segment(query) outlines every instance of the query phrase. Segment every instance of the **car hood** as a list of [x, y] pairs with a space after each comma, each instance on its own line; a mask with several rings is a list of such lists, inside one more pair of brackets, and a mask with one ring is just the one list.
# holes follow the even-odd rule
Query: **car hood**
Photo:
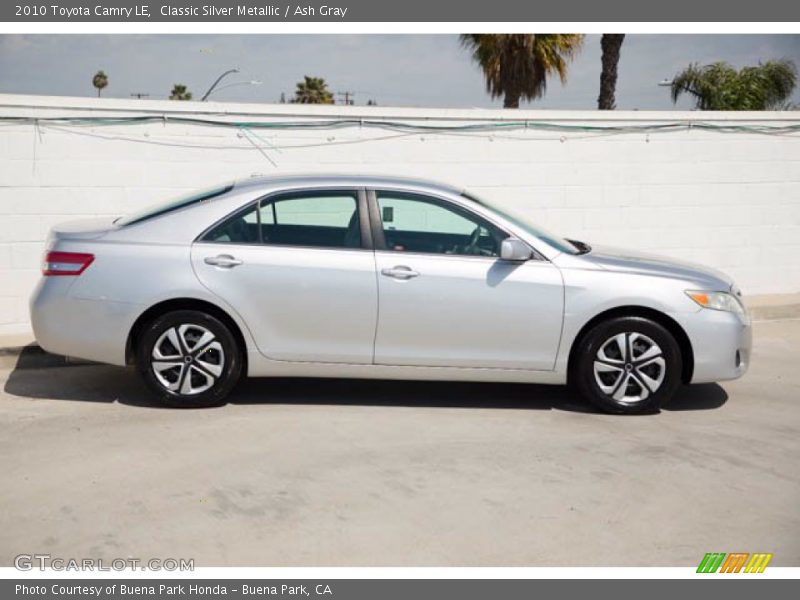
[[642, 252], [605, 246], [592, 246], [592, 251], [580, 257], [606, 270], [618, 272], [626, 272], [688, 280], [694, 280], [706, 286], [723, 291], [729, 290], [733, 284], [733, 280], [726, 274], [714, 269], [693, 263]]

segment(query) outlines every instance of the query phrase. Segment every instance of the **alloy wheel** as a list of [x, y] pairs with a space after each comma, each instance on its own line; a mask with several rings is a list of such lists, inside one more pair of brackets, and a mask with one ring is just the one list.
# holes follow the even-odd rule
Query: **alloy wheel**
[[651, 338], [637, 332], [623, 332], [615, 335], [604, 342], [596, 353], [593, 366], [595, 381], [602, 392], [618, 403], [633, 404], [643, 401], [660, 388], [666, 376], [666, 362], [661, 348]]
[[151, 358], [151, 367], [157, 381], [168, 391], [182, 395], [196, 395], [210, 389], [222, 375], [225, 362], [225, 354], [221, 343], [210, 330], [197, 324], [185, 323], [168, 329], [159, 336], [153, 347]]

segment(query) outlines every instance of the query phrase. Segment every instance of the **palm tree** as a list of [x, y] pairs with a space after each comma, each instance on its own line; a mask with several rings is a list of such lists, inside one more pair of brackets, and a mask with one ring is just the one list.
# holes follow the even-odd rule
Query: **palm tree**
[[584, 36], [580, 34], [461, 34], [462, 45], [471, 52], [473, 60], [479, 64], [485, 76], [487, 90], [493, 98], [504, 97], [504, 108], [518, 108], [521, 97], [529, 101], [545, 96], [548, 75], [557, 74], [563, 84], [566, 83], [567, 64], [581, 48]]
[[187, 90], [187, 86], [182, 84], [174, 84], [174, 85], [168, 100], [187, 101], [192, 99], [192, 93]]
[[601, 40], [602, 57], [601, 58], [602, 68], [600, 82], [600, 93], [598, 99], [598, 108], [601, 110], [611, 110], [615, 109], [615, 96], [617, 77], [617, 69], [620, 56], [621, 47], [626, 34], [603, 34]]
[[97, 90], [97, 94], [99, 98], [101, 95], [101, 90], [108, 86], [108, 78], [103, 70], [99, 70], [93, 77], [92, 84]]
[[295, 97], [290, 101], [294, 103], [311, 104], [334, 104], [334, 99], [333, 95], [328, 88], [327, 84], [323, 78], [304, 76], [304, 80], [296, 84]]
[[737, 71], [734, 67], [724, 62], [718, 62], [707, 65], [692, 64], [683, 71], [675, 76], [671, 84], [671, 96], [674, 104], [685, 93], [693, 96], [697, 110], [777, 110], [783, 107], [792, 94], [797, 82], [798, 73], [795, 65], [792, 61], [783, 59], [765, 62], [753, 67], [745, 67]]

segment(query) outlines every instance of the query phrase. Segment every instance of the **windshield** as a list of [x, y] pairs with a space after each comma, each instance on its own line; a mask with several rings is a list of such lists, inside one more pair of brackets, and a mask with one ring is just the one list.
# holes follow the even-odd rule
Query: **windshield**
[[197, 203], [217, 197], [226, 193], [233, 188], [233, 184], [227, 184], [223, 186], [219, 186], [189, 193], [173, 199], [153, 205], [141, 211], [115, 219], [114, 223], [120, 226], [125, 226], [144, 221], [179, 209]]
[[510, 212], [506, 209], [498, 207], [495, 203], [490, 203], [471, 194], [465, 193], [461, 193], [464, 197], [490, 209], [530, 234], [542, 240], [552, 247], [562, 252], [574, 255], [581, 254], [583, 251], [570, 241], [555, 235], [535, 224], [526, 217], [515, 213]]

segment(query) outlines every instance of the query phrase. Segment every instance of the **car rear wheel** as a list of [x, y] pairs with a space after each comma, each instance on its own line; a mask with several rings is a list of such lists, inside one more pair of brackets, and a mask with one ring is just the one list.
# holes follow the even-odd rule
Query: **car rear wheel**
[[575, 376], [578, 389], [586, 399], [607, 412], [630, 414], [656, 412], [674, 393], [681, 381], [681, 358], [680, 349], [672, 334], [659, 323], [642, 317], [620, 317], [598, 324], [581, 340]]
[[147, 325], [140, 339], [137, 350], [137, 368], [148, 386], [162, 403], [172, 407], [185, 408], [209, 407], [221, 404], [239, 380], [242, 372], [242, 355], [235, 338], [229, 328], [217, 318], [202, 311], [180, 310], [167, 313], [157, 318]]

